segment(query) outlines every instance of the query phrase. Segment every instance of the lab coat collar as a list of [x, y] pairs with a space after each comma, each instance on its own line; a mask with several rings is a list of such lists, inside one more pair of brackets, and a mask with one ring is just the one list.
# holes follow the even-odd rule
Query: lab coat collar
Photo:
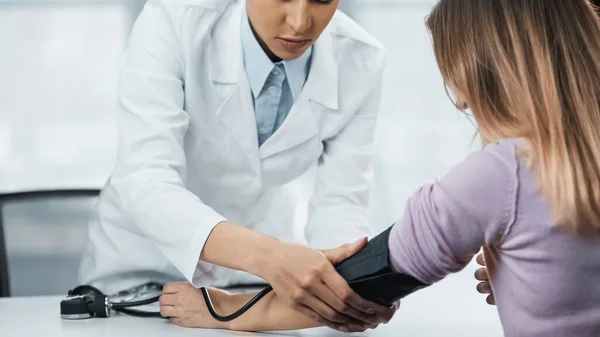
[[212, 61], [213, 66], [210, 77], [213, 82], [224, 84], [235, 84], [239, 83], [243, 70], [243, 49], [240, 42], [241, 38], [241, 25], [246, 2], [244, 1], [238, 1], [233, 4], [234, 8], [230, 11], [224, 11], [223, 17], [219, 20], [213, 29], [212, 44], [214, 49]]
[[[242, 21], [244, 17], [246, 1], [239, 1], [234, 4], [235, 8], [230, 11], [224, 11], [228, 18], [222, 18], [214, 28], [213, 44], [214, 48], [213, 70], [210, 76], [214, 82], [226, 84], [238, 84], [244, 72], [243, 59], [243, 49], [241, 41]], [[312, 48], [310, 71], [303, 90], [308, 90], [307, 95], [309, 99], [334, 110], [338, 110], [338, 67], [332, 39], [328, 27], [316, 41]]]
[[337, 110], [339, 108], [338, 101], [338, 65], [332, 39], [330, 35], [329, 29], [326, 29], [317, 40], [313, 46], [313, 51], [311, 67], [305, 88], [310, 91], [309, 95], [310, 99], [323, 105], [331, 109]]

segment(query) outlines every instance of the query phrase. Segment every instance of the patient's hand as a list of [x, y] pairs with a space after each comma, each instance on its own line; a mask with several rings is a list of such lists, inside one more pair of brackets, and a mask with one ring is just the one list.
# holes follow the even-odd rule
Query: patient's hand
[[[186, 281], [178, 283], [172, 283], [166, 284], [163, 288], [163, 295], [159, 298], [161, 316], [168, 318], [175, 324], [179, 326], [191, 328], [228, 329], [227, 323], [222, 323], [214, 320], [208, 311], [201, 291]], [[223, 290], [215, 289], [209, 289], [209, 293], [211, 301], [217, 312], [221, 312], [220, 307], [231, 295]]]
[[482, 253], [477, 256], [476, 260], [479, 265], [483, 266], [483, 268], [479, 268], [475, 273], [475, 277], [478, 281], [482, 281], [477, 285], [477, 291], [482, 294], [489, 294], [486, 299], [486, 302], [491, 305], [495, 305], [495, 301], [490, 282], [489, 275], [486, 265], [484, 253]]

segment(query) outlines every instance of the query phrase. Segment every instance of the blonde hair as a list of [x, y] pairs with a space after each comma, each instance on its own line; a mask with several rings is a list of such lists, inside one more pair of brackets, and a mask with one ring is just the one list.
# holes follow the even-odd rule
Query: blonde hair
[[600, 236], [600, 21], [593, 6], [586, 0], [441, 0], [433, 9], [426, 22], [432, 37], [434, 52], [442, 75], [447, 85], [465, 98], [478, 124], [480, 134], [485, 143], [505, 138], [525, 138], [529, 144], [529, 151], [524, 153], [537, 178], [540, 191], [549, 204], [554, 218], [560, 227], [578, 235]]

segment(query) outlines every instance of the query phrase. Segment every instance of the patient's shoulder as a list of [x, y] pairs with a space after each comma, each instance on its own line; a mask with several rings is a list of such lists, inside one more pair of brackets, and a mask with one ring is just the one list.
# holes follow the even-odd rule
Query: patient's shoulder
[[483, 228], [487, 227], [496, 234], [504, 235], [515, 221], [519, 187], [519, 168], [520, 164], [517, 155], [518, 143], [511, 140], [503, 140], [485, 146], [482, 150], [472, 153], [462, 162], [450, 170], [447, 175], [435, 184], [434, 190], [438, 201], [442, 202], [455, 212], [468, 216]]
[[519, 159], [518, 155], [520, 150], [524, 150], [527, 146], [527, 142], [523, 139], [513, 138], [509, 138], [505, 139], [502, 139], [486, 145], [481, 152], [485, 153], [492, 156], [505, 163], [510, 164], [511, 167], [518, 163]]

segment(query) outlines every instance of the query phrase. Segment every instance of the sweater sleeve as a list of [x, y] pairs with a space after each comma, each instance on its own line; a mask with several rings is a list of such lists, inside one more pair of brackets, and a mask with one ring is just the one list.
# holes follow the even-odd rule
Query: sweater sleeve
[[460, 271], [469, 263], [460, 258], [476, 253], [482, 245], [502, 242], [515, 220], [518, 188], [518, 164], [514, 147], [506, 144], [490, 144], [482, 151], [471, 154], [467, 159], [434, 184], [423, 186], [408, 200], [403, 217], [394, 225], [389, 240], [391, 263], [396, 270], [412, 276], [427, 284], [437, 282], [450, 273]]

